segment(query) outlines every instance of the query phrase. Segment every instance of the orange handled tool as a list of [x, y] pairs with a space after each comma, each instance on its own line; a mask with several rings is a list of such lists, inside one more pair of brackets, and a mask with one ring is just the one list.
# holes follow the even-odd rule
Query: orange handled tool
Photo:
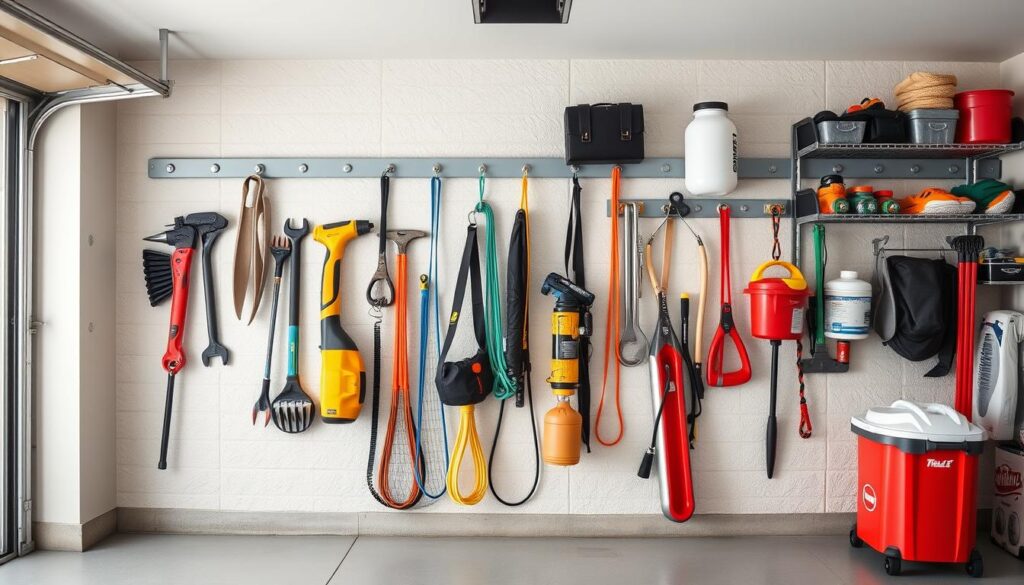
[[[730, 253], [730, 211], [728, 204], [719, 206], [721, 242], [721, 298], [720, 321], [709, 349], [706, 382], [712, 386], [734, 386], [743, 384], [750, 380], [752, 373], [748, 354], [736, 327], [731, 304]], [[727, 337], [734, 343], [740, 362], [739, 369], [728, 372], [723, 371], [725, 343]]]
[[[417, 452], [415, 442], [416, 433], [411, 406], [408, 359], [408, 312], [407, 247], [412, 240], [428, 236], [428, 232], [417, 230], [389, 230], [385, 233], [386, 239], [395, 242], [398, 252], [396, 260], [397, 286], [395, 296], [395, 329], [391, 403], [387, 429], [378, 470], [378, 492], [388, 507], [396, 509], [408, 509], [419, 501], [421, 492], [415, 480], [416, 474], [424, 474], [423, 459]], [[402, 449], [408, 452], [404, 455], [400, 454]]]

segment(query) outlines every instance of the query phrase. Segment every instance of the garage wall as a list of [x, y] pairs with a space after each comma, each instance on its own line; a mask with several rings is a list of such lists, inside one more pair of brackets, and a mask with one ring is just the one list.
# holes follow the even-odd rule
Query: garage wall
[[[381, 510], [364, 487], [369, 427], [368, 407], [353, 426], [317, 425], [298, 437], [250, 425], [250, 411], [261, 380], [270, 299], [248, 328], [234, 319], [229, 287], [234, 229], [220, 239], [214, 254], [222, 335], [233, 353], [231, 366], [202, 367], [197, 355], [207, 343], [197, 280], [187, 336], [191, 361], [179, 378], [169, 471], [156, 470], [165, 378], [160, 366], [169, 309], [148, 307], [140, 267], [141, 237], [158, 231], [177, 214], [214, 209], [235, 220], [240, 200], [240, 180], [148, 180], [145, 165], [150, 156], [562, 156], [562, 108], [569, 103], [631, 100], [646, 105], [648, 156], [680, 156], [692, 102], [725, 99], [739, 129], [741, 157], [787, 156], [791, 123], [824, 108], [840, 110], [870, 94], [891, 101], [891, 88], [908, 73], [921, 69], [957, 73], [963, 89], [998, 85], [998, 63], [655, 61], [198, 61], [173, 63], [175, 93], [172, 99], [127, 101], [118, 105], [117, 265], [117, 500], [118, 506], [225, 510], [351, 512]], [[745, 387], [709, 390], [693, 462], [699, 513], [845, 512], [854, 510], [855, 446], [848, 428], [851, 413], [902, 397], [951, 402], [953, 378], [927, 380], [921, 377], [931, 364], [905, 362], [873, 338], [854, 344], [852, 372], [840, 376], [808, 376], [808, 397], [816, 432], [810, 440], [799, 439], [793, 344], [784, 346], [779, 401], [780, 444], [776, 480], [765, 479], [763, 436], [768, 387], [768, 343], [748, 340], [756, 375]], [[473, 511], [575, 514], [659, 514], [655, 483], [634, 475], [650, 431], [651, 408], [645, 368], [623, 369], [622, 402], [626, 427], [624, 442], [612, 448], [598, 446], [572, 469], [545, 468], [540, 492], [526, 507], [505, 509], [490, 496]], [[275, 232], [287, 216], [304, 216], [317, 223], [378, 216], [378, 180], [270, 180], [269, 189]], [[607, 180], [584, 180], [588, 272], [599, 299], [595, 309], [594, 405], [600, 392], [607, 265]], [[530, 182], [535, 277], [560, 269], [569, 187], [562, 179]], [[936, 246], [947, 233], [935, 228], [829, 227], [830, 279], [843, 267], [871, 275], [871, 238], [889, 234], [891, 245]], [[369, 362], [373, 334], [362, 293], [375, 266], [376, 240], [368, 235], [349, 244], [343, 266], [343, 322]], [[447, 311], [467, 213], [476, 197], [475, 179], [444, 181], [442, 311]], [[304, 251], [301, 372], [304, 386], [316, 396], [319, 375], [317, 305], [322, 247], [309, 240]], [[768, 221], [735, 221], [733, 236], [733, 279], [740, 330], [749, 332], [742, 286], [771, 248]], [[525, 412], [513, 413], [493, 475], [509, 496], [527, 490], [533, 470]], [[428, 228], [427, 180], [394, 180], [389, 227]], [[550, 299], [539, 296], [537, 281], [531, 297], [537, 417], [553, 404], [545, 383]], [[492, 180], [487, 183], [502, 249], [520, 196], [518, 180]], [[677, 236], [671, 291], [695, 293], [697, 278], [692, 240]], [[626, 180], [622, 197], [661, 197], [684, 187], [682, 180]], [[789, 197], [788, 181], [741, 181], [736, 197]], [[482, 441], [489, 447], [498, 408], [492, 399], [477, 409]], [[410, 273], [425, 271], [427, 242], [416, 242], [410, 252]], [[717, 220], [694, 221], [717, 259]], [[927, 185], [898, 180], [877, 185], [905, 194]], [[641, 310], [645, 330], [651, 330], [655, 309], [648, 293]], [[466, 511], [445, 500], [426, 509], [432, 512]], [[274, 388], [284, 383], [282, 356], [274, 366]], [[981, 290], [979, 308], [993, 308], [998, 299]], [[710, 303], [717, 304], [717, 267], [713, 267]], [[390, 385], [390, 347], [385, 348], [385, 389]], [[614, 417], [608, 417], [604, 434], [614, 435]], [[655, 220], [644, 220], [643, 233], [655, 228]], [[385, 332], [395, 326], [387, 314]]]

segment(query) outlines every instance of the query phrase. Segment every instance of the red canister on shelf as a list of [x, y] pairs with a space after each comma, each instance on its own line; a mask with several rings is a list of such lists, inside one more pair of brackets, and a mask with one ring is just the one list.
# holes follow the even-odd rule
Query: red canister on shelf
[[961, 113], [957, 125], [957, 143], [988, 143], [1001, 144], [1010, 143], [1011, 137], [1012, 97], [1015, 95], [1013, 91], [1002, 89], [962, 91], [954, 96], [954, 106]]
[[[751, 333], [755, 338], [774, 340], [799, 340], [803, 329], [805, 307], [810, 294], [805, 280], [799, 269], [791, 263], [780, 261], [768, 261], [759, 266], [752, 276], [748, 286], [744, 291], [750, 298]], [[763, 272], [774, 266], [784, 267], [788, 272], [787, 277], [765, 277]]]

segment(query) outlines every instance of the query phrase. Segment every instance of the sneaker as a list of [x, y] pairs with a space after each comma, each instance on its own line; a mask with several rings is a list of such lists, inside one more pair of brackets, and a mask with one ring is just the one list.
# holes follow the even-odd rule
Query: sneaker
[[958, 196], [939, 188], [931, 187], [923, 190], [917, 194], [908, 196], [898, 201], [902, 213], [909, 214], [970, 214], [975, 208], [975, 202], [970, 198]]
[[973, 184], [954, 187], [951, 191], [955, 195], [969, 198], [976, 203], [977, 212], [987, 214], [998, 214], [1009, 213], [1015, 204], [1015, 195], [1009, 185], [993, 179], [984, 179]]

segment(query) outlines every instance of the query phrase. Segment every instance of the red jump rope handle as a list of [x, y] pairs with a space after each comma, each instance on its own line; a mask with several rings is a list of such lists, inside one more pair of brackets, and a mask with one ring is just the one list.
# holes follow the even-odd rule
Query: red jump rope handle
[[[731, 304], [724, 303], [721, 310], [721, 319], [711, 343], [707, 360], [706, 381], [708, 385], [721, 387], [741, 385], [749, 381], [752, 376], [751, 365], [747, 351], [733, 321]], [[726, 337], [732, 341], [736, 349], [740, 362], [739, 369], [729, 372], [724, 372], [723, 367]]]
[[173, 285], [167, 347], [162, 359], [162, 365], [165, 371], [172, 375], [181, 370], [185, 363], [185, 355], [183, 346], [186, 312], [189, 293], [190, 275], [190, 270], [194, 248], [178, 248], [172, 254], [170, 260]]

